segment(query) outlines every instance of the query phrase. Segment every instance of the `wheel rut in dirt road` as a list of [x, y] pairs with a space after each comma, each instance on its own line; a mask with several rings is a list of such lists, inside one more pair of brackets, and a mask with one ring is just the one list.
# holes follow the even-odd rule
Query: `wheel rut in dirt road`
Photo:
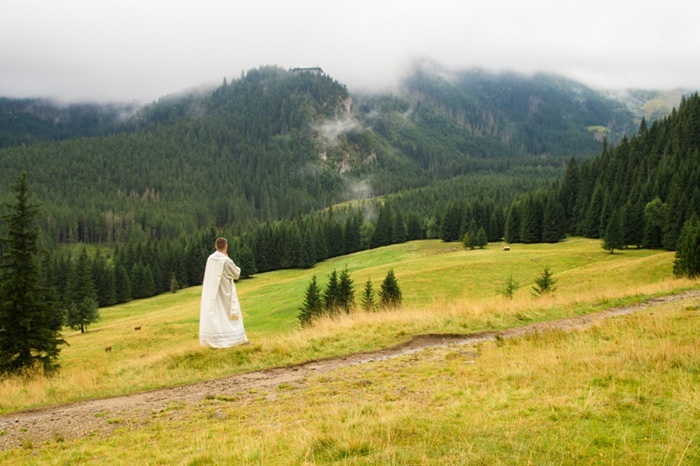
[[177, 419], [187, 417], [186, 410], [168, 410], [172, 403], [192, 405], [215, 396], [237, 396], [243, 403], [246, 398], [239, 395], [255, 389], [259, 398], [261, 389], [272, 389], [281, 384], [300, 382], [309, 374], [328, 372], [339, 368], [389, 359], [418, 352], [430, 348], [476, 344], [497, 339], [518, 338], [549, 331], [570, 331], [584, 329], [603, 319], [630, 314], [647, 308], [681, 300], [700, 298], [700, 290], [693, 290], [673, 295], [650, 299], [641, 303], [613, 308], [603, 311], [575, 317], [555, 320], [502, 330], [480, 332], [469, 334], [429, 334], [416, 336], [407, 342], [387, 349], [306, 362], [297, 365], [273, 368], [214, 380], [115, 397], [91, 400], [27, 411], [0, 416], [0, 451], [29, 444], [35, 447], [43, 442], [76, 438], [92, 434], [105, 435], [118, 428], [143, 426], [155, 419]]

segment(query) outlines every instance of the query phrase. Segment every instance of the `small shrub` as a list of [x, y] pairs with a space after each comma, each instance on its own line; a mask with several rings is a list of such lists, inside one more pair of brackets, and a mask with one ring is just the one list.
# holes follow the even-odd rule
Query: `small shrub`
[[545, 267], [543, 271], [542, 275], [535, 279], [535, 285], [532, 287], [533, 291], [533, 296], [539, 296], [545, 294], [554, 292], [556, 289], [555, 285], [558, 280], [554, 279], [549, 267]]
[[504, 285], [502, 292], [503, 295], [509, 299], [512, 299], [515, 292], [516, 292], [520, 285], [518, 281], [514, 279], [512, 272], [509, 276]]

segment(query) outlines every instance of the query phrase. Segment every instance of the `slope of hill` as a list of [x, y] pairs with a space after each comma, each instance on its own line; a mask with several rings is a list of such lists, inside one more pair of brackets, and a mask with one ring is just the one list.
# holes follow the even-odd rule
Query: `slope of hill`
[[[44, 228], [55, 242], [84, 241], [111, 241], [136, 228], [138, 236], [171, 237], [200, 228], [234, 224], [242, 228], [255, 221], [283, 218], [361, 196], [379, 195], [424, 186], [465, 173], [509, 171], [512, 161], [522, 164], [562, 166], [558, 157], [598, 153], [600, 143], [585, 126], [605, 126], [610, 135], [622, 130], [623, 114], [613, 101], [598, 98], [582, 86], [562, 79], [543, 76], [489, 75], [480, 72], [458, 73], [449, 79], [421, 69], [405, 81], [404, 91], [392, 96], [352, 96], [344, 86], [326, 75], [294, 72], [275, 67], [261, 67], [213, 90], [170, 96], [145, 107], [123, 123], [117, 116], [119, 109], [105, 110], [106, 117], [99, 119], [94, 107], [75, 107], [64, 112], [77, 115], [64, 126], [49, 119], [51, 108], [23, 113], [21, 119], [43, 120], [36, 130], [8, 125], [0, 134], [12, 134], [3, 144], [69, 138], [65, 141], [37, 143], [0, 149], [0, 185], [9, 186], [21, 170], [26, 170], [38, 200], [43, 204]], [[93, 135], [118, 132], [100, 137]]]
[[[1, 387], [0, 411], [73, 400], [77, 396], [105, 396], [213, 378], [251, 370], [376, 349], [400, 343], [416, 333], [464, 333], [505, 328], [576, 315], [612, 305], [618, 300], [637, 295], [649, 295], [692, 286], [694, 281], [673, 279], [672, 269], [673, 254], [666, 251], [635, 249], [611, 256], [600, 249], [599, 241], [573, 238], [559, 244], [519, 245], [504, 253], [497, 242], [484, 249], [466, 250], [457, 243], [444, 243], [437, 240], [417, 241], [365, 251], [324, 261], [311, 269], [279, 270], [237, 282], [247, 334], [253, 344], [232, 360], [230, 353], [210, 351], [200, 347], [197, 337], [201, 288], [195, 286], [143, 300], [136, 300], [101, 310], [102, 320], [92, 325], [87, 333], [66, 330], [64, 337], [70, 345], [62, 350], [60, 357], [61, 371], [57, 378], [26, 381], [20, 378]], [[404, 297], [401, 310], [372, 312], [360, 311], [336, 320], [324, 320], [313, 327], [300, 329], [298, 315], [309, 280], [316, 274], [319, 286], [326, 287], [331, 272], [347, 268], [354, 283], [355, 301], [359, 304], [365, 282], [371, 278], [376, 296], [383, 276], [393, 269]], [[558, 281], [556, 293], [534, 300], [530, 288], [545, 265], [550, 267]], [[512, 299], [503, 298], [501, 291], [510, 275], [520, 284]], [[62, 390], [48, 390], [46, 384], [57, 384], [61, 380]], [[111, 353], [105, 353], [104, 346], [113, 346]], [[107, 372], [101, 371], [103, 364], [110, 364]], [[89, 387], [83, 386], [88, 377]]]
[[[367, 436], [338, 429], [350, 429], [343, 419], [353, 418], [352, 426], [383, 423], [371, 413], [382, 412], [399, 428], [416, 415], [421, 423], [438, 416], [431, 428], [475, 423], [457, 414], [481, 408], [480, 416], [493, 416], [511, 426], [514, 418], [532, 421], [534, 415], [550, 429], [565, 421], [572, 424], [571, 430], [595, 437], [600, 431], [589, 425], [590, 417], [567, 412], [575, 407], [612, 421], [603, 431], [629, 435], [628, 426], [649, 426], [637, 403], [678, 420], [679, 411], [665, 403], [638, 401], [640, 371], [645, 380], [674, 380], [692, 386], [696, 383], [695, 341], [698, 292], [695, 282], [671, 278], [672, 253], [636, 249], [612, 256], [601, 251], [597, 241], [574, 238], [558, 245], [524, 245], [506, 253], [496, 246], [472, 252], [436, 241], [422, 241], [355, 254], [323, 263], [315, 271], [279, 271], [238, 282], [252, 345], [220, 351], [197, 347], [198, 288], [114, 307], [104, 311], [104, 320], [86, 334], [66, 332], [70, 345], [63, 354], [63, 370], [51, 378], [13, 378], [2, 381], [0, 409], [6, 413], [25, 408], [79, 401], [71, 406], [1, 416], [2, 448], [16, 449], [0, 453], [0, 459], [28, 458], [28, 449], [45, 462], [65, 462], [74, 451], [97, 456], [144, 454], [123, 447], [136, 441], [163, 446], [184, 435], [190, 444], [204, 429], [228, 427], [222, 435], [233, 438], [240, 423], [272, 422], [285, 432], [299, 425], [299, 413], [289, 403], [304, 411], [304, 432], [320, 437], [329, 435], [325, 419], [334, 425], [333, 435], [350, 435], [342, 441], [366, 441]], [[402, 310], [362, 312], [318, 322], [315, 327], [298, 329], [295, 314], [303, 286], [314, 273], [320, 276], [347, 265], [358, 283], [394, 268], [407, 302]], [[644, 326], [637, 320], [628, 325], [621, 319], [569, 336], [561, 332], [623, 303], [640, 310], [651, 296], [671, 293], [683, 287], [694, 288], [671, 314], [664, 306], [646, 314]], [[528, 291], [532, 279], [545, 263], [553, 266], [559, 287], [555, 295], [533, 299]], [[408, 433], [422, 448], [402, 444], [402, 451], [415, 453], [443, 437], [413, 426]], [[401, 350], [399, 343], [416, 350], [436, 335], [446, 338], [429, 350], [390, 362], [380, 360]], [[498, 288], [509, 272], [523, 284], [511, 301], [500, 296]], [[478, 331], [485, 346], [473, 349], [456, 346], [439, 348]], [[590, 363], [603, 355], [620, 360], [619, 367]], [[663, 398], [662, 382], [643, 393]], [[260, 442], [268, 429], [254, 429], [246, 433]], [[618, 409], [636, 416], [621, 427]], [[281, 455], [298, 454], [295, 446], [278, 446]], [[381, 455], [383, 442], [372, 443], [372, 455]], [[138, 392], [134, 398], [93, 399]], [[107, 443], [95, 430], [115, 435]], [[84, 423], [76, 423], [72, 413], [87, 417]], [[335, 450], [328, 445], [317, 447], [318, 453]], [[577, 375], [575, 383], [568, 383], [573, 366]], [[581, 402], [581, 386], [586, 387], [586, 403]], [[687, 409], [682, 419], [698, 418]], [[154, 458], [170, 450], [155, 448]], [[517, 334], [530, 336], [521, 340], [508, 339]], [[261, 412], [262, 406], [276, 413], [268, 416]], [[522, 407], [526, 399], [531, 406], [524, 415]], [[447, 453], [436, 450], [437, 463]], [[394, 410], [394, 402], [411, 403]], [[613, 273], [623, 281], [610, 282]], [[333, 363], [346, 366], [335, 372]], [[211, 380], [198, 386], [186, 383]], [[110, 353], [104, 351], [105, 345], [114, 345]], [[170, 392], [152, 389], [170, 386]], [[222, 455], [239, 455], [228, 449]], [[352, 369], [353, 363], [370, 362]]]
[[658, 90], [628, 89], [627, 90], [606, 92], [607, 96], [622, 103], [633, 113], [635, 122], [638, 126], [643, 117], [649, 123], [655, 120], [659, 120], [670, 114], [674, 108], [677, 108], [679, 103], [684, 96], [688, 96], [692, 94], [692, 90], [682, 89], [678, 89], [667, 91]]
[[272, 219], [325, 206], [337, 199], [344, 188], [337, 172], [319, 163], [320, 147], [311, 129], [312, 122], [329, 118], [344, 107], [340, 104], [347, 96], [345, 88], [328, 77], [293, 75], [276, 67], [250, 71], [243, 79], [222, 87], [203, 98], [169, 99], [143, 109], [131, 122], [141, 129], [100, 138], [94, 137], [8, 148], [0, 151], [0, 184], [9, 187], [19, 172], [25, 169], [48, 218], [45, 228], [61, 241], [104, 241], [112, 228], [123, 232], [134, 226], [156, 236], [176, 236], [185, 231], [232, 222], [242, 225], [255, 219]]
[[131, 129], [127, 123], [136, 113], [141, 106], [134, 104], [62, 104], [42, 99], [11, 99], [0, 97], [0, 149], [7, 147], [90, 136], [102, 136]]
[[448, 116], [470, 135], [493, 137], [519, 152], [537, 155], [545, 154], [564, 155], [589, 155], [599, 152], [601, 137], [606, 137], [613, 142], [618, 141], [625, 133], [629, 134], [637, 130], [632, 121], [632, 115], [625, 106], [582, 84], [563, 77], [541, 73], [530, 76], [519, 75], [514, 73], [490, 73], [482, 70], [450, 71], [421, 67], [404, 81], [404, 91], [416, 102], [422, 103], [430, 113]]

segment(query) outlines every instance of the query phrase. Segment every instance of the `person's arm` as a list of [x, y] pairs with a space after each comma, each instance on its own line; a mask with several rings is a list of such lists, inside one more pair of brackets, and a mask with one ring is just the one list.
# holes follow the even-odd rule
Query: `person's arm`
[[235, 265], [232, 260], [227, 260], [224, 265], [223, 277], [227, 279], [235, 280], [239, 278], [241, 269]]

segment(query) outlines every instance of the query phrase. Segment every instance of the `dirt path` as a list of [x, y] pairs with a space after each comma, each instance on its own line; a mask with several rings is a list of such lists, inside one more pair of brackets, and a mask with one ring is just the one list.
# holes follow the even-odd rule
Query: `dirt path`
[[700, 289], [675, 295], [652, 299], [640, 304], [618, 307], [596, 313], [570, 318], [538, 323], [506, 330], [481, 332], [464, 335], [420, 335], [403, 344], [383, 350], [308, 362], [294, 366], [281, 367], [232, 376], [221, 379], [123, 396], [81, 402], [0, 416], [0, 451], [28, 444], [36, 446], [46, 441], [75, 438], [92, 434], [105, 435], [115, 429], [127, 426], [135, 427], [146, 424], [156, 417], [171, 419], [187, 416], [187, 410], [168, 410], [172, 403], [191, 405], [214, 396], [238, 396], [250, 389], [257, 389], [257, 396], [282, 384], [302, 381], [307, 374], [328, 372], [338, 368], [388, 359], [421, 351], [427, 348], [444, 347], [451, 345], [471, 345], [500, 338], [516, 338], [552, 330], [568, 331], [586, 328], [605, 318], [629, 314], [651, 307], [679, 300], [700, 298]]

